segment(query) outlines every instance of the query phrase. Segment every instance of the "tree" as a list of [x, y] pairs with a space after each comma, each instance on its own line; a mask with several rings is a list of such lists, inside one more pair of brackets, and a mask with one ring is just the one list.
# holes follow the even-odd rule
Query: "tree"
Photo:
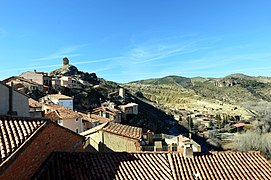
[[217, 125], [218, 129], [221, 129], [222, 127], [221, 117], [220, 114], [216, 114], [215, 118], [217, 121]]
[[194, 127], [193, 120], [191, 117], [191, 115], [186, 118], [188, 125], [189, 130], [192, 131], [190, 130]]
[[255, 131], [251, 131], [241, 134], [237, 134], [234, 139], [234, 146], [233, 148], [240, 151], [260, 151], [270, 159], [271, 157], [271, 151], [270, 153], [271, 147], [271, 133], [267, 133], [261, 134], [259, 132]]

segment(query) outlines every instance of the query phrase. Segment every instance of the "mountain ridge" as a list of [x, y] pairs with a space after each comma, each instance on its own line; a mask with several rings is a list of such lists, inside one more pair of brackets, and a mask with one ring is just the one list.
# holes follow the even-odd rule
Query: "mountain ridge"
[[[204, 103], [211, 106], [216, 106], [219, 104], [224, 104], [224, 106], [228, 106], [225, 111], [232, 114], [231, 110], [235, 105], [240, 111], [233, 112], [244, 116], [252, 114], [248, 113], [258, 108], [253, 107], [248, 107], [248, 104], [254, 103], [254, 106], [259, 106], [263, 107], [263, 104], [267, 104], [271, 103], [271, 94], [270, 90], [271, 86], [271, 77], [255, 76], [250, 76], [245, 74], [237, 73], [235, 74], [231, 74], [224, 77], [216, 78], [194, 77], [190, 78], [181, 76], [167, 76], [160, 78], [155, 78], [136, 81], [124, 84], [122, 85], [135, 94], [142, 94], [145, 100], [155, 104], [158, 106], [161, 104], [169, 109], [177, 109], [183, 107], [192, 109], [196, 109]], [[257, 110], [259, 116], [262, 111]]]

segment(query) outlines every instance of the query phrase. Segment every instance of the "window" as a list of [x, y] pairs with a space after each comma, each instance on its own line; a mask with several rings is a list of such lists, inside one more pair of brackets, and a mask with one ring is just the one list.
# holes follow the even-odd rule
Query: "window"
[[77, 123], [79, 119], [77, 118], [75, 120]]
[[109, 113], [106, 113], [106, 118], [109, 118]]
[[75, 130], [76, 133], [79, 133], [79, 129], [77, 127]]
[[37, 88], [38, 87], [32, 86], [30, 86], [30, 90], [36, 90]]

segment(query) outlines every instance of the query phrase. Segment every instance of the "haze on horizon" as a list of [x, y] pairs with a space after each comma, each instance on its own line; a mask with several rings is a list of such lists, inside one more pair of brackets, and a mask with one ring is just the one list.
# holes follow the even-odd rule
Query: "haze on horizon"
[[271, 2], [267, 0], [257, 1], [217, 1], [213, 0], [199, 1], [153, 1], [133, 1], [128, 2], [123, 0], [113, 1], [106, 0], [91, 2], [86, 0], [78, 1], [51, 0], [45, 1], [9, 1], [5, 0], [0, 2], [0, 80], [14, 75], [18, 75], [25, 71], [33, 71], [33, 70], [49, 72], [61, 66], [61, 58], [66, 57], [70, 58], [70, 63], [78, 67], [80, 71], [95, 72], [100, 77], [113, 81], [121, 83], [144, 79], [174, 75], [189, 77], [201, 76], [206, 77], [220, 77], [235, 73], [242, 73], [255, 76], [270, 76], [271, 64]]

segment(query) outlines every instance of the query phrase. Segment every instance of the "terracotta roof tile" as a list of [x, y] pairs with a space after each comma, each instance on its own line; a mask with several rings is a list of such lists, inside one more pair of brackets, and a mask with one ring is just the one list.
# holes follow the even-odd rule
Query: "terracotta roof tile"
[[136, 142], [138, 142], [142, 136], [142, 128], [126, 125], [121, 124], [112, 122], [109, 122], [105, 123], [81, 133], [81, 135], [88, 136], [86, 135], [91, 134], [101, 130], [104, 131], [120, 136], [125, 137], [123, 138], [128, 138], [129, 140], [133, 140]]
[[239, 127], [243, 127], [247, 125], [248, 124], [242, 123], [236, 123], [238, 124], [234, 124], [233, 126], [238, 128]]
[[120, 153], [105, 153], [101, 154], [81, 153], [54, 153], [44, 165], [41, 171], [36, 174], [35, 177], [37, 179], [50, 179], [53, 177], [57, 179], [168, 179], [173, 179], [172, 176], [169, 163], [168, 163], [166, 154], [139, 154], [122, 152]]
[[259, 152], [247, 152], [249, 153], [241, 152], [220, 152], [209, 155], [197, 156], [191, 158], [185, 159], [182, 155], [178, 154], [171, 154], [172, 161], [172, 165], [174, 168], [175, 176], [179, 179], [183, 178], [192, 179], [198, 175], [200, 179], [269, 179], [271, 176], [271, 164], [265, 159], [261, 156]]
[[35, 119], [24, 119], [18, 118], [4, 117], [0, 117], [0, 149], [1, 153], [0, 160], [0, 164], [1, 164], [7, 159], [12, 156], [13, 153], [29, 139], [34, 134], [38, 131], [41, 126], [45, 125], [46, 121], [47, 120]]
[[39, 102], [31, 98], [28, 99], [29, 103], [29, 107], [34, 108], [42, 108], [42, 103]]
[[72, 99], [74, 98], [61, 94], [48, 94], [47, 97], [49, 97], [51, 99], [57, 99], [55, 100], [64, 99]]
[[52, 112], [46, 113], [45, 116], [47, 118], [54, 121], [55, 120], [61, 120], [72, 119], [81, 118], [82, 116], [76, 112], [72, 110], [61, 106], [54, 105], [52, 106], [51, 107]]
[[223, 152], [200, 156], [195, 156], [191, 158], [184, 158], [183, 155], [175, 153], [129, 153], [125, 152], [107, 153], [68, 153], [58, 152], [51, 155], [51, 156], [39, 169], [33, 177], [37, 179], [121, 179], [188, 179], [258, 179], [262, 180], [271, 178], [271, 164], [257, 152], [250, 152], [246, 153], [240, 152]]
[[107, 118], [105, 118], [101, 116], [93, 114], [91, 114], [90, 118], [95, 120], [99, 120], [101, 122], [99, 123], [104, 123], [112, 121], [113, 120], [111, 120]]
[[113, 108], [105, 107], [100, 107], [93, 109], [92, 113], [96, 113], [102, 111], [106, 113], [108, 113], [114, 115], [120, 113], [121, 113], [121, 111], [117, 109]]
[[111, 123], [107, 123], [109, 124], [103, 128], [103, 130], [116, 134], [127, 137], [134, 138], [139, 140], [141, 138], [142, 134], [142, 128], [126, 125], [121, 124], [112, 122], [109, 122]]
[[28, 83], [33, 85], [42, 86], [44, 85], [35, 82], [31, 80], [27, 79], [23, 77], [17, 76], [13, 76], [9, 78], [8, 78], [2, 81], [5, 83], [6, 83], [13, 80], [18, 80], [22, 82]]

